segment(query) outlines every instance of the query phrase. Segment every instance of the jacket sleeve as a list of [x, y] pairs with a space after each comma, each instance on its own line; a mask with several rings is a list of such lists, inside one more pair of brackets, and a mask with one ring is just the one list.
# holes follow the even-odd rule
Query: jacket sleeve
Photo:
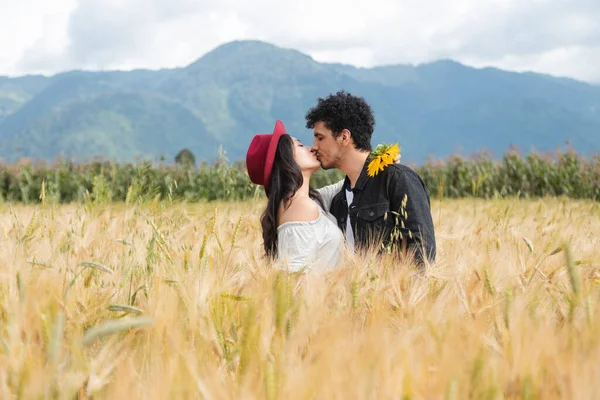
[[[424, 258], [423, 250], [427, 253], [427, 257], [431, 262], [435, 257], [435, 237], [430, 205], [430, 200], [428, 191], [420, 177], [412, 170], [402, 170], [394, 168], [389, 178], [388, 187], [388, 193], [390, 201], [390, 209], [395, 212], [399, 213], [398, 227], [403, 236], [407, 236], [407, 244], [414, 249], [417, 263], [422, 263]], [[403, 229], [401, 225], [401, 220], [405, 224]]]

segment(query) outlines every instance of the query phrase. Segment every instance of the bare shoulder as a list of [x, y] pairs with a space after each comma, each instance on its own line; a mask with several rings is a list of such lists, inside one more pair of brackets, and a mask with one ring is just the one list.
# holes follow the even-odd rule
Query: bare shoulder
[[280, 225], [286, 222], [303, 221], [312, 221], [317, 219], [319, 215], [318, 205], [311, 199], [307, 197], [297, 197], [299, 198], [294, 198], [288, 208], [284, 210], [282, 205], [280, 206], [279, 215], [279, 225]]

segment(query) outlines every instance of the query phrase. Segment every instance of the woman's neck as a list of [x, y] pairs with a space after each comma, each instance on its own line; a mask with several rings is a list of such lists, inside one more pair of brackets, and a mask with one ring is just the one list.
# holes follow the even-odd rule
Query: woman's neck
[[319, 215], [318, 205], [310, 198], [310, 175], [303, 174], [304, 181], [303, 184], [295, 193], [288, 204], [281, 203], [279, 206], [277, 218], [277, 227], [283, 223], [293, 221], [314, 221]]
[[306, 172], [302, 172], [303, 178], [303, 183], [301, 187], [297, 190], [295, 194], [292, 198], [292, 200], [300, 196], [305, 197], [309, 197], [310, 189], [310, 182], [311, 174]]

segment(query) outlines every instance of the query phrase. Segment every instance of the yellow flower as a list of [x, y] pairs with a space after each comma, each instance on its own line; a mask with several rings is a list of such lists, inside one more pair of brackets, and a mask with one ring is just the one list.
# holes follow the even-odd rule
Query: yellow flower
[[368, 166], [367, 172], [370, 177], [374, 177], [387, 166], [392, 164], [395, 162], [395, 158], [400, 154], [400, 150], [397, 142], [396, 144], [392, 145], [381, 144], [377, 146], [375, 150], [371, 154], [371, 160]]
[[381, 161], [380, 157], [376, 157], [369, 163], [368, 168], [368, 175], [372, 177], [376, 175], [379, 171]]

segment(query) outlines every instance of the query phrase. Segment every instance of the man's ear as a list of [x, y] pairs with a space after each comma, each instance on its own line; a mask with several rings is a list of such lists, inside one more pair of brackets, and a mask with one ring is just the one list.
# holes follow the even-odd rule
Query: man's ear
[[352, 136], [351, 133], [348, 129], [343, 129], [340, 135], [342, 139], [342, 144], [345, 146], [350, 144]]

